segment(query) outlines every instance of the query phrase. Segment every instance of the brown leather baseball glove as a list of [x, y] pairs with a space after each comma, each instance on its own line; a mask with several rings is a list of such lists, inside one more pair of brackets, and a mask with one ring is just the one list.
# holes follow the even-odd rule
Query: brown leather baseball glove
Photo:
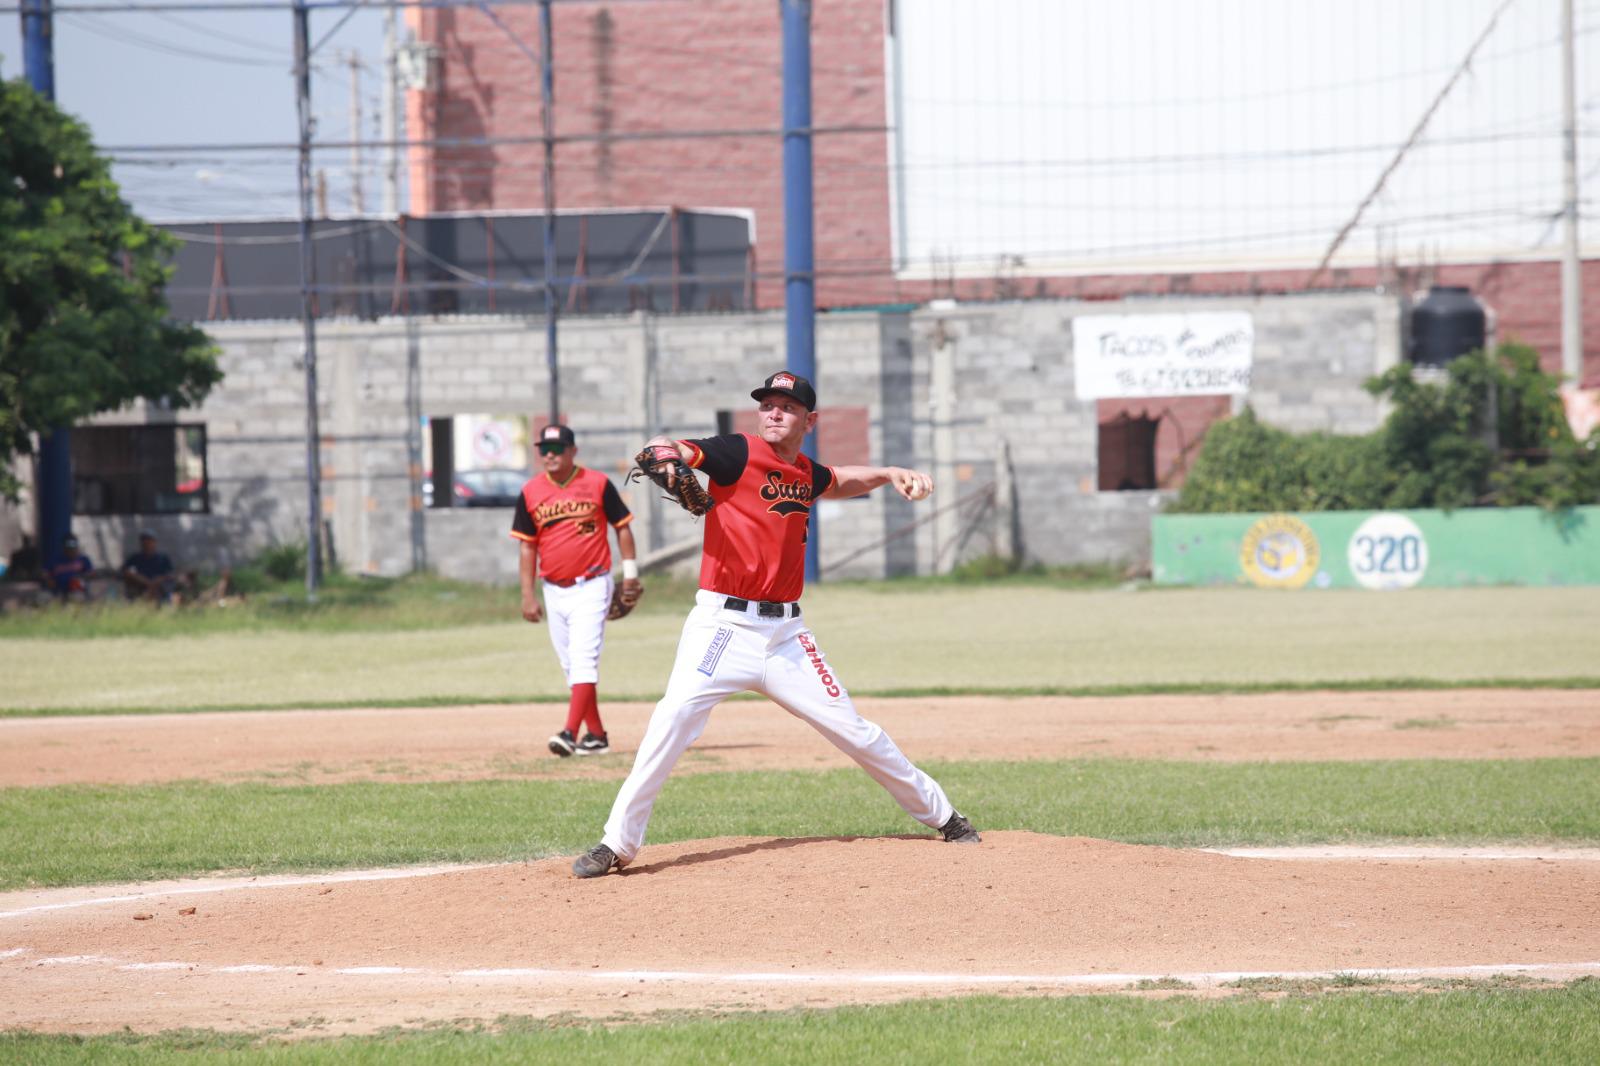
[[637, 579], [626, 579], [615, 586], [607, 615], [608, 621], [616, 620], [627, 616], [637, 604], [643, 592], [642, 583]]
[[671, 446], [647, 446], [634, 457], [636, 468], [628, 474], [628, 482], [640, 477], [646, 477], [662, 488], [670, 499], [694, 516], [703, 516], [712, 508], [714, 501], [693, 472], [683, 461], [676, 448]]

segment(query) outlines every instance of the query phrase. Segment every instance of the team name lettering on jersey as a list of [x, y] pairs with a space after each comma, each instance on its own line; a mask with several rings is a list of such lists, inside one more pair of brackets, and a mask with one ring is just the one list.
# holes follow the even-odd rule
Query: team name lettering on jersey
[[816, 671], [825, 690], [831, 697], [837, 697], [841, 695], [841, 690], [833, 677], [815, 644], [807, 633], [802, 632], [797, 638], [800, 645]]
[[591, 515], [597, 510], [597, 505], [593, 500], [557, 499], [538, 504], [533, 514], [536, 523], [541, 527], [566, 519]]
[[810, 482], [784, 481], [780, 471], [771, 471], [766, 476], [766, 482], [760, 490], [761, 498], [770, 502], [768, 512], [784, 515], [809, 513], [813, 492]]

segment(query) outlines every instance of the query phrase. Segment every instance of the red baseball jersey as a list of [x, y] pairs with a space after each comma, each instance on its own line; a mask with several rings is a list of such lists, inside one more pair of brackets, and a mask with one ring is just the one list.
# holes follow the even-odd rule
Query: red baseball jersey
[[693, 451], [688, 465], [706, 472], [714, 505], [706, 517], [700, 585], [705, 589], [746, 599], [785, 602], [798, 600], [803, 592], [807, 531], [813, 503], [835, 481], [832, 469], [799, 454], [793, 464], [783, 460], [766, 441], [750, 433], [683, 441]]
[[577, 577], [595, 577], [611, 571], [611, 553], [605, 523], [621, 529], [634, 519], [608, 477], [600, 472], [576, 466], [566, 483], [558, 483], [546, 472], [526, 482], [514, 512], [511, 536], [537, 545], [539, 577], [553, 582], [568, 582]]

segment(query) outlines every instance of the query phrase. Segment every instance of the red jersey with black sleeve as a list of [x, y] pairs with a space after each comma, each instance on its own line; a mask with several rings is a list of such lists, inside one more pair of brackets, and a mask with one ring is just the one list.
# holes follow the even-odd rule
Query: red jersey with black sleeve
[[577, 466], [566, 483], [558, 483], [546, 472], [527, 481], [514, 511], [511, 537], [537, 545], [539, 576], [547, 581], [569, 583], [577, 577], [596, 577], [610, 572], [612, 558], [605, 524], [621, 529], [634, 519], [607, 475]]
[[782, 459], [765, 440], [749, 433], [682, 441], [692, 450], [688, 465], [709, 475], [708, 491], [716, 503], [706, 517], [700, 585], [704, 589], [745, 599], [789, 602], [798, 600], [803, 592], [807, 530], [813, 504], [834, 481], [833, 470], [800, 454], [792, 464]]

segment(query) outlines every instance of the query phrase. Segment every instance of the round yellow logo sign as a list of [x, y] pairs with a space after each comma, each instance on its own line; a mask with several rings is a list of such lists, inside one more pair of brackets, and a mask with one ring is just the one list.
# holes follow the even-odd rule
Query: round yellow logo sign
[[1246, 575], [1255, 586], [1271, 588], [1301, 588], [1311, 581], [1320, 566], [1320, 546], [1314, 533], [1306, 523], [1290, 515], [1277, 514], [1264, 517], [1255, 522], [1244, 535], [1241, 552], [1241, 564]]

